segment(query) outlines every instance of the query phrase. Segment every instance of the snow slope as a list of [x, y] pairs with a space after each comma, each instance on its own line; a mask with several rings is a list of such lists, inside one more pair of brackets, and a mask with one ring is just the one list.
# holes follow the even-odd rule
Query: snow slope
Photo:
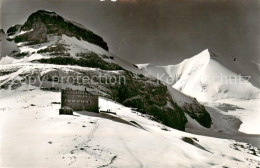
[[179, 64], [175, 65], [163, 66], [155, 66], [150, 64], [138, 65], [140, 69], [142, 69], [149, 74], [153, 76], [162, 80], [171, 85], [175, 88], [188, 95], [195, 97], [200, 101], [205, 102], [222, 99], [230, 98], [234, 98], [251, 99], [260, 98], [259, 90], [258, 85], [254, 86], [251, 82], [243, 78], [243, 74], [239, 72], [244, 68], [244, 75], [251, 76], [250, 80], [255, 82], [256, 84], [259, 80], [260, 74], [256, 67], [253, 72], [252, 68], [257, 64], [247, 64], [246, 63], [247, 67], [243, 66], [238, 73], [231, 70], [236, 68], [238, 64], [236, 60], [232, 62], [226, 67], [221, 64], [225, 61], [220, 61], [222, 59], [217, 56], [211, 54], [208, 50], [204, 50], [204, 51], [197, 55], [191, 58], [185, 60]]
[[[78, 38], [61, 35], [48, 34], [46, 43], [39, 44], [24, 42], [17, 43], [19, 54], [6, 54], [0, 61], [0, 80], [1, 88], [0, 92], [1, 146], [1, 167], [127, 167], [225, 167], [255, 167], [260, 165], [259, 150], [251, 145], [230, 140], [205, 137], [179, 131], [172, 129], [150, 119], [151, 117], [137, 112], [115, 102], [101, 98], [100, 107], [103, 112], [109, 110], [117, 114], [111, 114], [84, 112], [77, 112], [72, 116], [61, 116], [57, 114], [60, 107], [60, 92], [54, 91], [44, 91], [36, 87], [29, 86], [25, 84], [20, 85], [16, 81], [29, 75], [53, 77], [56, 73], [63, 77], [81, 75], [98, 75], [99, 73], [111, 75], [119, 75], [120, 71], [105, 71], [98, 68], [91, 68], [76, 66], [32, 63], [32, 61], [44, 58], [59, 57], [68, 57], [78, 58], [77, 54], [93, 52], [106, 61], [117, 64], [134, 73], [145, 74], [140, 69], [124, 60], [110, 53], [103, 48]], [[178, 105], [183, 106], [190, 104], [197, 106], [199, 105], [196, 100], [173, 88], [167, 87], [172, 98]], [[101, 85], [91, 85], [92, 89], [95, 88], [101, 92], [108, 88]], [[22, 31], [16, 32], [12, 37], [29, 33], [34, 30], [28, 28], [28, 32]], [[202, 127], [187, 115], [192, 126]], [[3, 90], [14, 80], [13, 90]], [[50, 88], [48, 80], [43, 84], [35, 84], [38, 86]], [[65, 20], [80, 27], [85, 29], [84, 26]], [[82, 86], [72, 86], [76, 89], [83, 89]], [[55, 48], [59, 51], [52, 52], [51, 48]], [[166, 68], [171, 75], [171, 68]], [[190, 65], [183, 65], [183, 67], [193, 67]], [[195, 77], [200, 75], [199, 73], [193, 77], [196, 84]], [[183, 77], [184, 82], [190, 78]], [[57, 15], [51, 11], [49, 15]], [[180, 83], [180, 87], [186, 88]], [[201, 64], [208, 62], [204, 60]]]
[[[21, 69], [20, 74], [24, 71], [28, 72], [37, 70], [44, 71], [40, 69], [53, 69], [64, 68], [67, 66], [60, 66], [44, 64], [35, 64], [30, 62], [33, 61], [44, 58], [50, 58], [52, 57], [49, 52], [43, 53], [36, 53], [39, 51], [51, 47], [55, 46], [58, 44], [60, 44], [66, 48], [66, 52], [68, 52], [70, 56], [77, 59], [77, 53], [85, 53], [94, 52], [100, 56], [105, 55], [113, 59], [103, 59], [110, 63], [114, 63], [134, 73], [139, 74], [143, 74], [145, 73], [129, 62], [113, 54], [98, 46], [83, 40], [79, 40], [74, 37], [69, 37], [64, 34], [61, 36], [48, 35], [48, 42], [35, 45], [26, 45], [26, 42], [19, 44], [20, 52], [25, 53], [29, 55], [21, 58], [15, 58], [8, 56], [3, 57], [0, 61], [0, 65], [2, 65], [1, 70], [8, 69]], [[186, 103], [193, 103], [194, 99], [172, 88], [168, 87], [168, 89], [171, 94], [173, 99], [178, 105], [182, 106]], [[85, 68], [87, 70], [89, 69]], [[7, 78], [9, 77], [5, 76]]]
[[[31, 85], [36, 86], [40, 88], [51, 87], [61, 88], [65, 89], [67, 87], [71, 87], [79, 89], [84, 89], [85, 86], [80, 85], [76, 86], [72, 86], [68, 81], [66, 77], [70, 76], [74, 76], [74, 77], [83, 75], [92, 76], [98, 76], [101, 74], [104, 76], [120, 76], [121, 71], [108, 71], [102, 70], [98, 68], [92, 68], [76, 66], [64, 65], [46, 64], [32, 63], [24, 62], [18, 63], [2, 65], [0, 68], [0, 73], [5, 74], [0, 76], [0, 86], [4, 86], [8, 87], [11, 86], [17, 82], [26, 83], [31, 82]], [[179, 91], [169, 86], [167, 86], [169, 94], [171, 95], [172, 100], [178, 104], [181, 107], [191, 104], [192, 105], [197, 105], [199, 104], [196, 99], [186, 95]], [[49, 76], [53, 76], [52, 79], [55, 77], [59, 77], [64, 79], [62, 83], [52, 83], [47, 80]], [[30, 82], [28, 79], [23, 82], [22, 78], [28, 75], [34, 77]], [[90, 86], [98, 90], [102, 87], [102, 83], [100, 83], [99, 86], [95, 84], [91, 84]], [[28, 57], [31, 58], [33, 57]]]
[[108, 62], [117, 64], [129, 71], [140, 74], [144, 73], [141, 71], [136, 67], [132, 64], [119, 57], [118, 57], [102, 48], [98, 46], [83, 40], [82, 39], [80, 40], [74, 37], [69, 37], [63, 34], [64, 35], [60, 36], [48, 35], [48, 42], [35, 45], [26, 45], [26, 42], [22, 43], [18, 43], [18, 47], [19, 47], [21, 53], [28, 53], [28, 55], [22, 58], [14, 58], [7, 54], [5, 56], [4, 54], [2, 59], [0, 59], [0, 65], [3, 65], [17, 63], [28, 62], [39, 59], [52, 57], [49, 52], [43, 53], [38, 53], [36, 52], [45, 49], [49, 47], [54, 47], [58, 44], [63, 45], [61, 46], [65, 47], [66, 51], [71, 57], [78, 58], [76, 55], [78, 53], [86, 53], [93, 52], [101, 56], [103, 55], [113, 58], [111, 59], [103, 59]]
[[[77, 112], [72, 116], [58, 115], [58, 110], [60, 106], [60, 92], [44, 91], [25, 85], [16, 90], [0, 90], [1, 132], [1, 167], [8, 167], [101, 167], [166, 167], [255, 167], [260, 165], [260, 155], [259, 150], [249, 144], [237, 142], [233, 140], [222, 139], [200, 136], [182, 132], [166, 127], [161, 124], [151, 120], [146, 116], [141, 114], [121, 105], [106, 99], [100, 99], [99, 103], [101, 110], [105, 110], [109, 109], [117, 114], [99, 114], [88, 112]], [[189, 137], [194, 144], [192, 145], [183, 141], [183, 137]]]
[[[208, 105], [217, 108], [220, 106], [236, 106], [236, 108], [232, 108], [224, 107], [227, 109], [224, 115], [231, 115], [236, 117], [242, 121], [242, 125], [240, 126], [239, 131], [252, 134], [260, 134], [260, 130], [258, 126], [260, 122], [259, 110], [260, 104], [260, 92], [259, 87], [260, 73], [258, 64], [249, 61], [226, 57], [218, 56], [209, 50], [206, 50], [195, 56], [185, 60], [179, 64], [166, 66], [156, 66], [149, 64], [138, 65], [138, 67], [148, 74], [157, 78], [172, 86], [174, 88], [203, 102]], [[250, 107], [246, 105], [247, 103], [251, 105]], [[249, 80], [246, 78], [250, 76]], [[244, 102], [242, 103], [235, 103], [237, 102]]]

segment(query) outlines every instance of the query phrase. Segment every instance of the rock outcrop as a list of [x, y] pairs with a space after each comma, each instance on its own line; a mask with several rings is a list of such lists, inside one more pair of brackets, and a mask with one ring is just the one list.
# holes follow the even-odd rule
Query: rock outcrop
[[[108, 47], [106, 42], [102, 38], [91, 31], [87, 29], [83, 26], [79, 24], [65, 19], [54, 12], [51, 12], [43, 10], [40, 10], [30, 15], [25, 23], [21, 26], [21, 31], [27, 32], [23, 34], [16, 37], [15, 40], [16, 43], [25, 41], [29, 41], [31, 43], [42, 43], [47, 41], [47, 34], [51, 34], [60, 35], [64, 34], [71, 37], [75, 37], [78, 39], [82, 39], [89, 42], [101, 47], [106, 50], [108, 51]], [[15, 31], [11, 31], [9, 32], [13, 32]]]

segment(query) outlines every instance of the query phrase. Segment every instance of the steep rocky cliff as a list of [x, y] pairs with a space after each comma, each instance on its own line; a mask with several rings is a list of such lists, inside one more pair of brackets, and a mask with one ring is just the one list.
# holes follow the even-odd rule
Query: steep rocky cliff
[[51, 12], [43, 10], [39, 10], [29, 16], [26, 22], [22, 25], [21, 30], [22, 31], [26, 32], [25, 34], [19, 35], [15, 38], [15, 42], [20, 42], [27, 41], [34, 44], [36, 43], [40, 43], [47, 42], [47, 34], [51, 34], [60, 35], [64, 34], [71, 37], [75, 37], [78, 39], [82, 39], [99, 46], [108, 51], [108, 47], [107, 44], [102, 38], [91, 31], [86, 29], [85, 27], [77, 23], [67, 20], [53, 12]]

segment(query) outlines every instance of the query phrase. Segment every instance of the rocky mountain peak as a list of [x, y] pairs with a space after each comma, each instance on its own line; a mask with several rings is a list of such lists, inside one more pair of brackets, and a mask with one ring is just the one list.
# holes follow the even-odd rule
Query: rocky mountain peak
[[7, 31], [8, 36], [14, 35], [15, 34], [20, 31], [22, 25], [18, 24], [11, 26]]
[[99, 46], [108, 51], [108, 47], [106, 42], [103, 39], [103, 38], [97, 35], [80, 24], [70, 21], [57, 14], [54, 12], [47, 11], [43, 10], [39, 10], [31, 14], [28, 18], [26, 22], [22, 25], [21, 30], [21, 31], [28, 32], [18, 36], [15, 38], [15, 42], [20, 42], [27, 41], [30, 43], [42, 43], [47, 42], [47, 35], [50, 34], [54, 34], [59, 36], [63, 34], [64, 34], [71, 37], [76, 37], [77, 39], [81, 39], [87, 41], [91, 43]]

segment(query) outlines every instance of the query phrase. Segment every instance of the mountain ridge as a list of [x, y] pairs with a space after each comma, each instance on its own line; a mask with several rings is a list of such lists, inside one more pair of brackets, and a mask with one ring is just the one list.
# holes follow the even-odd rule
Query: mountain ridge
[[[105, 47], [92, 43], [86, 39], [76, 37], [85, 33], [89, 33], [87, 29], [82, 30], [82, 25], [75, 25], [53, 12], [44, 11], [40, 10], [30, 15], [19, 31], [19, 26], [15, 26], [8, 32], [14, 35], [9, 36], [9, 41], [15, 41], [20, 51], [12, 53], [1, 59], [0, 63], [4, 65], [0, 69], [0, 85], [2, 89], [16, 89], [22, 86], [20, 79], [25, 79], [32, 76], [38, 79], [48, 79], [42, 87], [50, 87], [50, 83], [54, 74], [58, 77], [79, 76], [87, 76], [91, 78], [96, 75], [113, 76], [118, 77], [123, 76], [127, 79], [125, 84], [110, 84], [102, 83], [94, 84], [89, 82], [85, 84], [71, 83], [70, 87], [74, 88], [79, 86], [98, 90], [108, 97], [115, 99], [119, 102], [129, 107], [137, 108], [141, 112], [146, 113], [152, 116], [157, 120], [167, 125], [180, 130], [185, 130], [186, 121], [185, 112], [205, 127], [211, 127], [211, 119], [205, 108], [195, 100], [181, 93], [178, 93], [179, 98], [170, 94], [166, 85], [159, 83], [153, 78], [146, 78], [139, 69], [132, 64], [125, 61], [108, 52]], [[62, 89], [61, 85], [56, 85], [57, 89]], [[43, 81], [38, 81], [37, 86]], [[97, 41], [102, 38], [98, 36]], [[82, 66], [84, 69], [77, 68]], [[176, 98], [177, 102], [174, 101]], [[189, 102], [184, 101], [189, 100]]]
[[[65, 34], [68, 36], [73, 36], [79, 39], [81, 38], [89, 42], [99, 46], [104, 49], [108, 51], [109, 50], [107, 44], [103, 39], [103, 38], [97, 35], [80, 24], [68, 20], [64, 18], [57, 14], [57, 13], [44, 10], [38, 10], [30, 15], [24, 24], [21, 26], [20, 31], [25, 31], [26, 33], [25, 34], [16, 36], [14, 40], [17, 43], [25, 41], [28, 41], [33, 44], [47, 42], [47, 34], [59, 34], [57, 35]], [[8, 28], [9, 32], [14, 33], [14, 31], [12, 32], [10, 28], [9, 30]]]
[[[190, 58], [186, 59], [180, 63], [175, 65], [162, 66], [158, 66], [150, 64], [138, 64], [137, 66], [149, 75], [159, 78], [179, 90], [194, 97], [200, 98], [194, 95], [196, 94], [192, 95], [192, 90], [185, 91], [184, 87], [191, 82], [191, 79], [204, 83], [208, 80], [212, 83], [214, 80], [218, 80], [214, 82], [222, 81], [221, 85], [226, 85], [225, 81], [231, 81], [229, 84], [233, 83], [230, 78], [234, 78], [239, 82], [238, 85], [244, 83], [248, 80], [248, 85], [253, 85], [248, 87], [254, 90], [258, 90], [260, 86], [259, 83], [259, 79], [260, 73], [256, 70], [258, 69], [257, 64], [249, 61], [245, 61], [238, 59], [233, 58], [226, 62], [224, 59], [213, 52], [207, 49], [200, 53]], [[169, 82], [165, 81], [169, 78], [173, 79]], [[245, 72], [242, 72], [243, 67]], [[228, 67], [224, 66], [228, 64]]]
[[[190, 58], [186, 59], [182, 62], [176, 65], [162, 66], [157, 66], [150, 64], [142, 64], [137, 66], [144, 71], [147, 75], [152, 76], [162, 81], [183, 93], [192, 97], [194, 97], [201, 103], [207, 106], [213, 107], [218, 114], [216, 115], [229, 115], [238, 119], [242, 122], [238, 130], [245, 133], [259, 134], [259, 130], [255, 128], [260, 121], [259, 111], [258, 113], [260, 95], [259, 84], [260, 75], [258, 65], [249, 61], [240, 58], [219, 56], [209, 50], [205, 50], [200, 53]], [[217, 113], [212, 113], [213, 117]], [[224, 116], [220, 118], [226, 120]], [[226, 123], [230, 122], [229, 118]]]

